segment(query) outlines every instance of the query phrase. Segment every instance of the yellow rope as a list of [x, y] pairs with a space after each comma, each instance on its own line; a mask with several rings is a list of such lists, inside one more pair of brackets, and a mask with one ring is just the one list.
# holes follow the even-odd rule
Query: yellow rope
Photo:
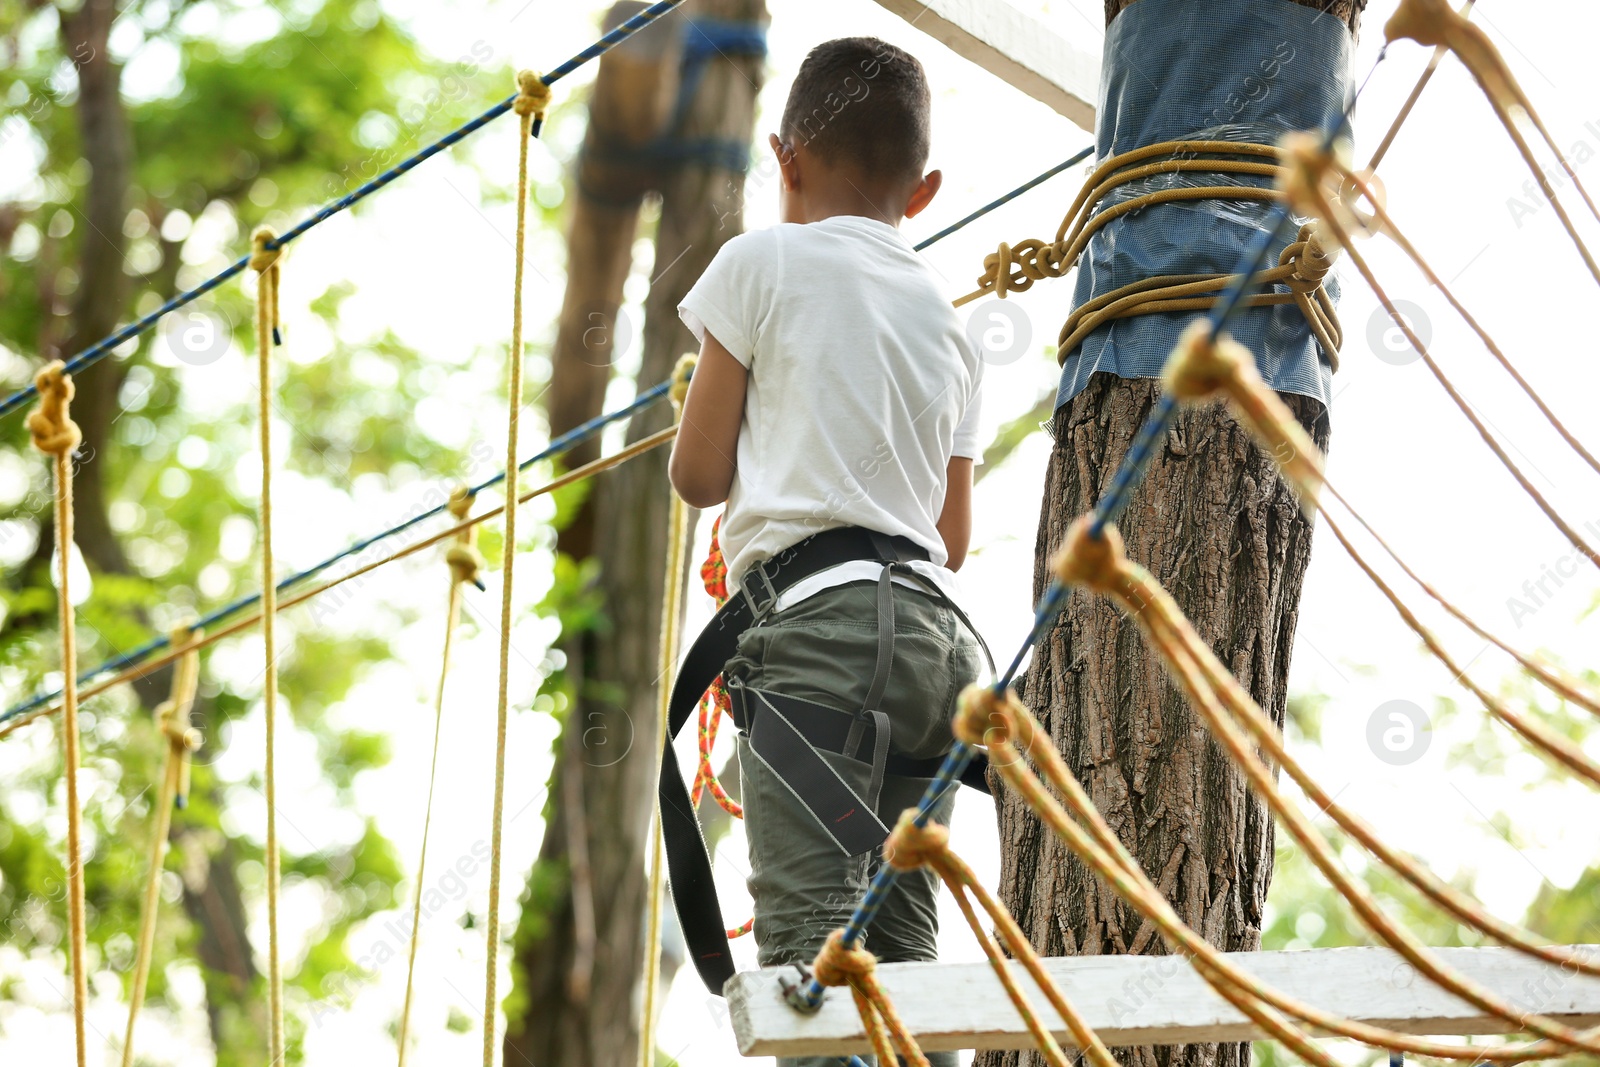
[[[155, 709], [155, 722], [166, 744], [161, 781], [154, 807], [155, 820], [151, 840], [127, 1022], [121, 1058], [122, 1067], [133, 1067], [136, 1022], [144, 1004], [160, 901], [160, 886], [174, 806], [185, 806], [191, 751], [199, 747], [201, 736], [189, 723], [199, 677], [199, 653], [196, 647], [186, 652], [174, 665], [170, 698]], [[170, 634], [174, 647], [204, 634], [182, 626]]]
[[861, 945], [845, 948], [840, 928], [831, 933], [812, 964], [813, 976], [824, 987], [849, 986], [880, 1065], [896, 1063], [895, 1048], [904, 1061], [916, 1067], [929, 1067], [926, 1057], [876, 978], [876, 957]]
[[936, 872], [952, 893], [1003, 987], [1033, 1037], [1038, 1050], [1052, 1067], [1068, 1067], [1069, 1058], [1015, 981], [995, 937], [985, 929], [969, 898], [974, 895], [994, 923], [998, 935], [1014, 958], [1019, 960], [1065, 1023], [1079, 1049], [1094, 1067], [1116, 1067], [1117, 1062], [1094, 1030], [1077, 1011], [1044, 968], [1040, 957], [1006, 908], [988, 892], [968, 866], [949, 847], [949, 830], [936, 822], [920, 828], [914, 821], [915, 809], [905, 810], [883, 849], [885, 860], [900, 871], [926, 865]]
[[1600, 1044], [1594, 1033], [1575, 1030], [1548, 1017], [1519, 1008], [1445, 965], [1413, 933], [1386, 915], [1368, 889], [1342, 868], [1333, 850], [1297, 806], [1278, 790], [1271, 772], [1237, 722], [1254, 721], [1258, 741], [1274, 729], [1248, 695], [1195, 632], [1169, 595], [1146, 570], [1127, 559], [1118, 533], [1110, 526], [1097, 538], [1088, 533], [1088, 519], [1077, 521], [1051, 565], [1063, 584], [1086, 588], [1113, 599], [1131, 616], [1220, 743], [1329, 882], [1345, 898], [1367, 926], [1430, 981], [1485, 1011], [1561, 1045], [1590, 1050]]
[[264, 782], [267, 809], [265, 855], [269, 950], [269, 1058], [272, 1065], [280, 1064], [285, 1053], [281, 954], [279, 940], [279, 900], [281, 877], [277, 823], [275, 762], [277, 697], [276, 614], [276, 586], [272, 534], [271, 373], [270, 350], [279, 330], [278, 299], [282, 251], [271, 246], [276, 234], [264, 226], [254, 233], [250, 267], [259, 273], [256, 323], [258, 359], [258, 421], [261, 469], [259, 519], [261, 546], [261, 622], [265, 660], [263, 686], [266, 744]]
[[[964, 692], [953, 728], [960, 739], [988, 747], [991, 764], [1069, 848], [1160, 931], [1172, 952], [1188, 959], [1215, 990], [1273, 1036], [1319, 1067], [1333, 1067], [1334, 1062], [1279, 1012], [1294, 1016], [1313, 1028], [1371, 1045], [1447, 1059], [1510, 1063], [1567, 1054], [1560, 1045], [1544, 1041], [1512, 1046], [1471, 1046], [1431, 1041], [1346, 1019], [1284, 995], [1241, 968], [1184, 923], [1120, 841], [1066, 765], [1040, 725], [1010, 691], [999, 697], [988, 687], [974, 685]], [[1034, 760], [1061, 798], [1060, 802], [1046, 790], [1024, 761], [1023, 752]], [[1063, 801], [1082, 825], [1067, 814]]]
[[[509, 664], [513, 615], [514, 566], [516, 554], [516, 507], [505, 509], [496, 738], [488, 912], [483, 1045], [483, 1067], [493, 1067], [497, 1009], [496, 990], [500, 931], [499, 920], [505, 757], [509, 704]], [[534, 117], [542, 116], [551, 96], [548, 88], [536, 72], [525, 70], [517, 75], [518, 95], [512, 106], [519, 118], [517, 199], [512, 332], [509, 351], [507, 445], [505, 496], [509, 502], [517, 499], [519, 469], [517, 450], [523, 387], [523, 287], [528, 191], [528, 155]]]
[[1366, 176], [1354, 173], [1334, 158], [1331, 164], [1342, 173], [1349, 188], [1365, 197], [1372, 206], [1372, 218], [1377, 227], [1399, 246], [1483, 343], [1492, 356], [1530, 399], [1562, 438], [1596, 473], [1600, 473], [1600, 460], [1578, 439], [1510, 360], [1484, 328], [1431, 266], [1429, 262], [1397, 226], [1383, 204], [1381, 198]]
[[[354, 569], [320, 585], [277, 601], [278, 610], [296, 606], [388, 564], [417, 553], [502, 514], [505, 506], [499, 505], [463, 522]], [[259, 611], [207, 634], [204, 638], [164, 652], [84, 689], [79, 695], [82, 700], [103, 693], [118, 685], [141, 678], [178, 658], [189, 650], [203, 648], [255, 626], [262, 618]], [[611, 455], [600, 458], [522, 494], [518, 500], [522, 503], [584, 480], [670, 442], [677, 434], [677, 426], [673, 426], [657, 432]], [[47, 706], [0, 726], [0, 738], [40, 718], [60, 711], [60, 706]]]
[[[658, 739], [667, 737], [672, 677], [676, 666], [687, 548], [688, 511], [679, 494], [669, 491], [668, 548], [662, 600], [658, 681]], [[645, 943], [643, 1008], [639, 1054], [640, 1067], [649, 1067], [654, 1061], [654, 1041], [664, 894], [663, 830], [659, 801], [653, 808], [649, 853], [651, 858]], [[693, 356], [683, 356], [673, 370], [671, 395], [675, 417], [680, 419], [695, 361]]]
[[1590, 562], [1600, 568], [1600, 555], [1554, 507], [1513, 460], [1474, 408], [1469, 404], [1379, 282], [1356, 246], [1346, 210], [1326, 194], [1326, 176], [1334, 169], [1331, 154], [1321, 148], [1319, 137], [1303, 133], [1288, 135], [1283, 142], [1294, 163], [1285, 170], [1285, 193], [1297, 210], [1318, 216], [1349, 254], [1352, 263], [1429, 370], [1494, 455], [1545, 515]]
[[81, 432], [70, 416], [70, 403], [76, 389], [59, 359], [41, 368], [34, 378], [40, 404], [26, 419], [34, 447], [54, 459], [55, 548], [63, 688], [63, 737], [67, 814], [67, 855], [69, 934], [69, 953], [73, 983], [73, 1009], [77, 1067], [86, 1067], [85, 1013], [87, 1009], [86, 928], [81, 816], [78, 782], [80, 763], [75, 615], [69, 589], [70, 557], [73, 544], [73, 479], [72, 456], [81, 441]]
[[[957, 307], [984, 296], [1027, 291], [1036, 281], [1065, 276], [1077, 262], [1095, 233], [1116, 219], [1161, 204], [1202, 200], [1282, 201], [1284, 193], [1276, 187], [1239, 184], [1165, 187], [1095, 210], [1117, 187], [1147, 179], [1190, 173], [1280, 178], [1285, 164], [1283, 150], [1277, 146], [1210, 140], [1158, 142], [1111, 157], [1089, 174], [1051, 243], [1032, 238], [1013, 245], [1003, 242], [986, 259], [976, 290], [953, 301]], [[1146, 278], [1100, 295], [1072, 311], [1059, 333], [1057, 359], [1063, 362], [1088, 334], [1110, 320], [1144, 314], [1210, 309], [1236, 278], [1226, 274], [1184, 274]], [[1339, 249], [1307, 228], [1282, 253], [1278, 266], [1258, 272], [1251, 280], [1253, 287], [1287, 286], [1289, 293], [1255, 292], [1241, 299], [1243, 307], [1296, 304], [1336, 371], [1342, 332], [1334, 305], [1322, 284]], [[1217, 158], [1249, 156], [1256, 159]]]
[[[479, 584], [483, 561], [474, 544], [477, 526], [468, 526], [459, 530], [446, 555], [450, 574], [445, 631], [435, 703], [435, 724], [421, 844], [415, 877], [411, 928], [409, 936], [406, 987], [397, 1035], [398, 1067], [404, 1067], [408, 1050], [408, 1034], [414, 991], [414, 972], [420, 934], [421, 910], [432, 809], [434, 800], [444, 701], [453, 645], [461, 608], [463, 583]], [[449, 503], [449, 510], [459, 523], [469, 515], [473, 498], [463, 486], [453, 493]]]
[[1557, 197], [1549, 176], [1538, 163], [1517, 122], [1520, 115], [1533, 124], [1598, 222], [1600, 212], [1569, 161], [1556, 143], [1485, 30], [1471, 22], [1464, 14], [1454, 11], [1445, 0], [1403, 0], [1384, 27], [1387, 41], [1409, 38], [1423, 45], [1449, 48], [1473, 75], [1592, 276], [1600, 283], [1600, 267]]

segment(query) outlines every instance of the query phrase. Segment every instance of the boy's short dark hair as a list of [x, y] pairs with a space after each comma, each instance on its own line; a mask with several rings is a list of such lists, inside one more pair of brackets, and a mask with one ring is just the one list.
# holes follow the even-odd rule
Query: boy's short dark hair
[[920, 177], [929, 155], [930, 94], [924, 70], [918, 60], [905, 51], [874, 37], [853, 37], [830, 40], [813, 48], [802, 64], [789, 93], [781, 124], [781, 138], [792, 145], [805, 145], [831, 164], [852, 164], [868, 176]]

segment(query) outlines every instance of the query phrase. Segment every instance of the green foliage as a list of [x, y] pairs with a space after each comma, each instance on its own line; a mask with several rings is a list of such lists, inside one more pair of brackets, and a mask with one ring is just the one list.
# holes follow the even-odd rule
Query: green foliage
[[[131, 1], [121, 13], [118, 40], [174, 57], [171, 84], [124, 104], [133, 150], [125, 200], [129, 289], [122, 320], [150, 309], [243, 253], [249, 231], [267, 217], [299, 219], [507, 94], [511, 74], [487, 45], [463, 57], [433, 57], [393, 18], [368, 0], [255, 4], [218, 0], [198, 19], [194, 5]], [[181, 621], [256, 588], [254, 489], [235, 474], [255, 447], [252, 407], [202, 411], [185, 397], [194, 368], [179, 364], [151, 334], [90, 373], [123, 376], [110, 442], [99, 460], [111, 530], [128, 572], [96, 571], [78, 617], [84, 664], [129, 649]], [[0, 1], [8, 63], [0, 71], [0, 96], [8, 106], [4, 151], [33, 153], [38, 178], [16, 202], [0, 203], [0, 383], [8, 390], [26, 381], [41, 345], [65, 337], [84, 244], [87, 182], [71, 64], [61, 45], [56, 8]], [[310, 303], [333, 339], [322, 359], [283, 370], [279, 415], [297, 428], [285, 441], [284, 465], [296, 476], [343, 493], [357, 477], [443, 486], [491, 471], [497, 457], [440, 443], [417, 427], [411, 412], [474, 355], [418, 353], [392, 332], [353, 338], [340, 329], [340, 307], [358, 284], [341, 280]], [[91, 942], [126, 982], [154, 813], [151, 807], [165, 748], [140, 700], [159, 700], [166, 678], [159, 674], [139, 698], [124, 687], [91, 700], [84, 709], [84, 771]], [[197, 723], [206, 735], [188, 808], [176, 814], [149, 994], [154, 1009], [166, 994], [166, 964], [195, 958], [203, 933], [180, 902], [178, 887], [210, 864], [235, 864], [248, 909], [259, 905], [261, 844], [223, 819], [231, 795], [251, 785], [222, 775], [213, 761], [258, 700], [260, 679], [215, 668], [237, 637], [205, 653]], [[393, 657], [389, 639], [403, 615], [370, 634], [305, 607], [285, 614], [280, 688], [295, 729], [309, 734], [338, 804], [350, 806], [355, 781], [390, 758], [385, 736], [336, 724], [328, 712], [353, 692], [370, 665]], [[33, 759], [7, 779], [0, 809], [0, 939], [23, 952], [61, 951], [66, 930], [61, 842], [49, 832], [61, 804], [58, 748], [49, 721], [29, 727]], [[325, 915], [292, 982], [314, 998], [331, 977], [352, 971], [347, 938], [359, 922], [395, 903], [404, 864], [370, 819], [358, 839], [315, 852], [285, 854], [284, 880], [320, 889]], [[52, 681], [57, 660], [54, 588], [36, 559], [9, 568], [0, 601], [0, 687], [6, 704]], [[263, 990], [208, 969], [203, 973], [219, 1067], [260, 1062]], [[0, 546], [10, 561], [40, 537], [50, 504], [49, 471], [27, 447], [21, 418], [0, 422], [0, 441], [26, 469], [26, 487], [0, 504]], [[198, 304], [240, 331], [235, 343], [251, 347], [249, 287], [232, 283]], [[333, 608], [381, 591], [352, 581]], [[299, 1060], [303, 1025], [291, 1017], [289, 1060]]]

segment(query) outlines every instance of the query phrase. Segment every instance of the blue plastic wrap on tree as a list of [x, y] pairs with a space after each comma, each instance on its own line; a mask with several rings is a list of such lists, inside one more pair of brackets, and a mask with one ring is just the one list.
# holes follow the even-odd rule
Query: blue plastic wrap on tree
[[[1337, 119], [1347, 99], [1353, 38], [1342, 19], [1284, 0], [1231, 0], [1227, 3], [1197, 3], [1192, 0], [1138, 0], [1118, 14], [1105, 35], [1096, 154], [1099, 160], [1157, 142], [1185, 139], [1227, 140], [1274, 144], [1286, 130], [1325, 128]], [[1156, 205], [1113, 220], [1092, 238], [1079, 263], [1073, 307], [1119, 287], [1157, 275], [1231, 272], [1271, 207], [1265, 202], [1203, 200]], [[1112, 320], [1091, 333], [1065, 360], [1057, 401], [1058, 409], [1082, 390], [1094, 372], [1109, 372], [1125, 378], [1158, 377], [1179, 333], [1195, 313], [1157, 313]], [[1313, 396], [1327, 405], [1331, 398], [1331, 368], [1295, 304], [1242, 309], [1229, 324], [1229, 332], [1255, 353], [1262, 376], [1278, 391]], [[1218, 176], [1192, 172], [1160, 175], [1114, 189], [1099, 208], [1166, 187], [1216, 184]], [[1269, 179], [1229, 174], [1220, 179], [1230, 184], [1269, 184]], [[1267, 263], [1274, 263], [1286, 240], [1274, 245]], [[1330, 274], [1326, 287], [1335, 298], [1338, 290]]]

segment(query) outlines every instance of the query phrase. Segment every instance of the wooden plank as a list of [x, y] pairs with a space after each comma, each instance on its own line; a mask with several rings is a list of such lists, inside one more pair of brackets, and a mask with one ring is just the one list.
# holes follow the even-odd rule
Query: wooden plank
[[[1185, 961], [1173, 956], [1050, 957], [1045, 964], [1058, 985], [1109, 1046], [1254, 1040], [1265, 1036], [1241, 1013], [1217, 996]], [[1392, 950], [1362, 947], [1290, 952], [1231, 953], [1230, 959], [1277, 990], [1341, 1016], [1411, 1034], [1497, 1034], [1507, 1032], [1506, 1025], [1425, 981]], [[1031, 1047], [1029, 1036], [987, 963], [962, 964], [882, 964], [879, 979], [925, 1050]], [[792, 968], [742, 972], [726, 988], [738, 1045], [744, 1055], [794, 1056], [870, 1052], [851, 998], [832, 989], [816, 1015], [802, 1015], [783, 1002], [778, 979], [795, 975]], [[1581, 1028], [1600, 1025], [1600, 980], [1566, 972], [1506, 948], [1438, 948], [1443, 961], [1515, 1004]], [[1043, 1018], [1060, 1023], [1019, 965], [1012, 963], [1017, 980]], [[1578, 946], [1585, 959], [1600, 959], [1600, 946]], [[1064, 1026], [1055, 1033], [1068, 1045]]]
[[1100, 73], [1099, 56], [1080, 50], [1037, 21], [999, 0], [876, 0], [880, 4], [962, 56], [999, 77], [1027, 95], [1042, 102], [1090, 133], [1094, 132]]

